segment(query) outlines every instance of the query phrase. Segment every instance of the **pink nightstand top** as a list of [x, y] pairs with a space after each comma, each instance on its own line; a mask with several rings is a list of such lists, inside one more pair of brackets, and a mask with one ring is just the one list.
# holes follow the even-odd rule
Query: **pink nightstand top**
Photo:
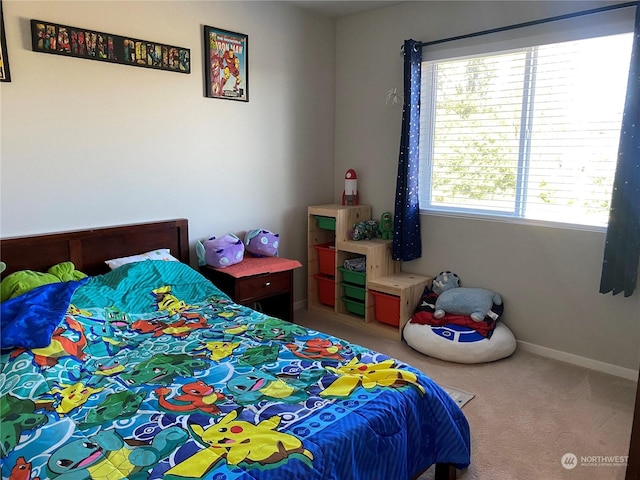
[[272, 273], [290, 270], [301, 267], [301, 263], [295, 260], [278, 257], [259, 257], [245, 256], [241, 262], [224, 268], [213, 268], [213, 269], [230, 275], [237, 278], [262, 274], [267, 273]]

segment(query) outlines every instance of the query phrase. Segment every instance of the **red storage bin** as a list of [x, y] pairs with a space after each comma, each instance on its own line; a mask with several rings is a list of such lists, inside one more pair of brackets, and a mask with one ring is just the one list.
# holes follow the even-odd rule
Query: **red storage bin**
[[397, 327], [399, 326], [400, 308], [400, 297], [394, 296], [371, 290], [370, 291], [374, 298], [374, 305], [375, 317], [377, 321]]
[[317, 279], [318, 298], [319, 302], [325, 305], [333, 307], [335, 306], [335, 281], [334, 277], [330, 277], [323, 275], [317, 274], [313, 276]]
[[314, 246], [318, 254], [319, 268], [319, 272], [326, 275], [335, 276], [335, 265], [336, 253], [334, 245], [331, 243], [326, 244], [314, 245]]

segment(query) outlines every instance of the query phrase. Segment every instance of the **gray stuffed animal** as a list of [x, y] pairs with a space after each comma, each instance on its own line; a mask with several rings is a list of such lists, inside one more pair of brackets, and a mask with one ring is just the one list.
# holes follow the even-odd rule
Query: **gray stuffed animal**
[[459, 287], [459, 278], [456, 274], [449, 271], [445, 271], [438, 274], [433, 281], [432, 286], [432, 291], [438, 295], [435, 306], [434, 318], [442, 318], [447, 313], [459, 315], [467, 315], [477, 322], [483, 321], [486, 315], [492, 315], [491, 310], [494, 304], [501, 305], [502, 301], [501, 297], [498, 293], [488, 290], [480, 288], [467, 288]]

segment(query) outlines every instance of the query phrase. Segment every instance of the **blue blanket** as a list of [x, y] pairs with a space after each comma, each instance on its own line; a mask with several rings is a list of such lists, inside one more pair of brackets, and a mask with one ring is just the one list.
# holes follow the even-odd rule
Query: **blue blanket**
[[87, 278], [81, 280], [48, 284], [36, 288], [24, 294], [1, 303], [0, 326], [1, 350], [15, 348], [40, 348], [49, 345], [54, 330], [61, 321], [66, 313], [71, 297], [77, 288], [85, 282]]

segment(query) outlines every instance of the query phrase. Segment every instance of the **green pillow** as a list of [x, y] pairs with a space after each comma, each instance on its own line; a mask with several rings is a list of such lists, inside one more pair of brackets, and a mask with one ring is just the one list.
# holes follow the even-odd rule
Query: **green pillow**
[[28, 270], [21, 270], [13, 273], [4, 278], [0, 284], [0, 301], [4, 301], [15, 297], [42, 285], [60, 282], [59, 278], [52, 274]]
[[59, 280], [64, 282], [69, 281], [77, 281], [88, 276], [82, 272], [75, 269], [75, 266], [72, 262], [68, 261], [60, 263], [49, 268], [48, 273], [56, 276]]
[[53, 283], [79, 280], [88, 276], [82, 272], [75, 269], [75, 265], [71, 262], [63, 262], [51, 267], [46, 273], [29, 270], [24, 270], [15, 272], [4, 278], [0, 284], [0, 301], [4, 301], [27, 292], [39, 286]]

